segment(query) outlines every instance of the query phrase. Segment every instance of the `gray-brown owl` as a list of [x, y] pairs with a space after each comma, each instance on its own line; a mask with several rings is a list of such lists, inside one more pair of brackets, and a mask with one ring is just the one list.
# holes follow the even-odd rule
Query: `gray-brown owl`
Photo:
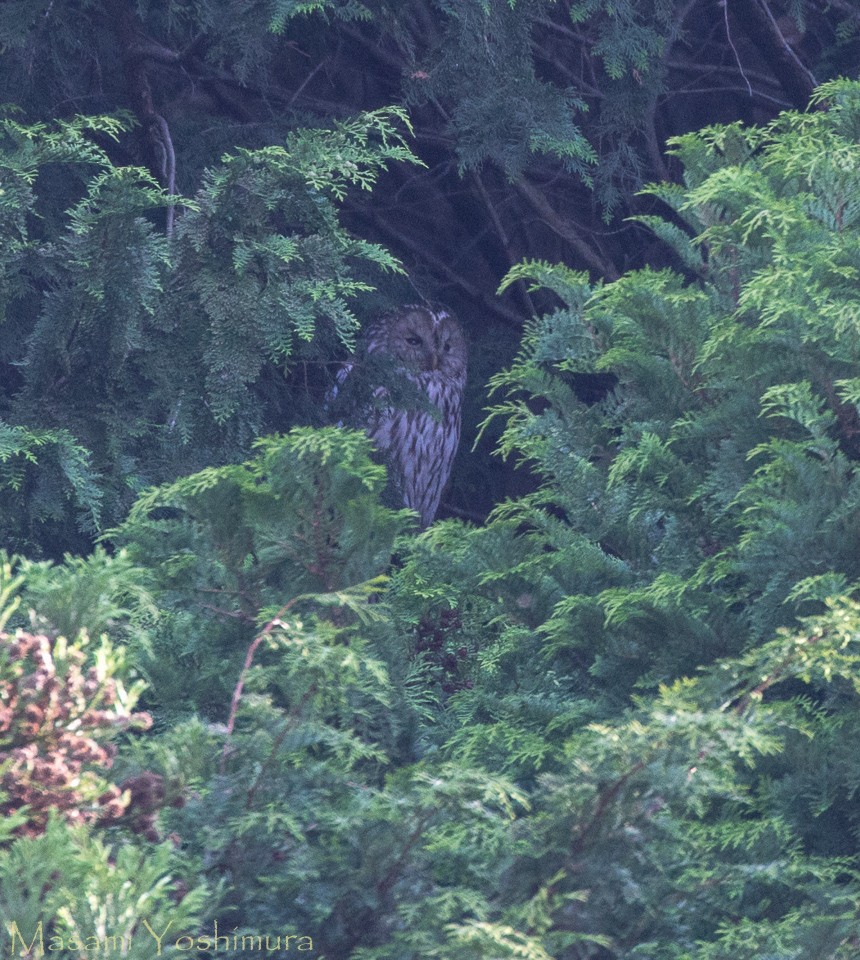
[[[460, 436], [462, 398], [466, 381], [467, 353], [465, 338], [460, 324], [448, 310], [437, 305], [428, 306], [408, 304], [386, 313], [367, 329], [359, 354], [380, 362], [391, 361], [393, 372], [402, 375], [425, 395], [401, 408], [393, 406], [377, 406], [364, 424], [369, 436], [385, 458], [391, 480], [403, 504], [419, 513], [422, 528], [427, 527], [435, 517], [443, 490], [449, 478]], [[376, 388], [376, 399], [391, 396], [387, 388]]]

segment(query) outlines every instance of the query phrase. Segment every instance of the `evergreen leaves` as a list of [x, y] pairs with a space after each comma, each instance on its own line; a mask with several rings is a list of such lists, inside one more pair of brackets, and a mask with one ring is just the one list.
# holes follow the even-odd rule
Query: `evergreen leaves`
[[[641, 268], [608, 283], [539, 259], [517, 265], [503, 282], [551, 292], [556, 307], [531, 320], [515, 363], [493, 379], [501, 453], [529, 465], [538, 480], [531, 492], [503, 503], [482, 527], [447, 519], [416, 535], [406, 513], [384, 506], [385, 475], [364, 433], [303, 425], [263, 437], [262, 383], [298, 398], [278, 366], [330, 357], [354, 332], [353, 298], [370, 285], [363, 267], [398, 269], [385, 250], [346, 234], [336, 207], [350, 188], [371, 188], [387, 162], [409, 161], [402, 111], [382, 110], [261, 149], [237, 148], [209, 171], [195, 198], [170, 197], [141, 169], [112, 165], [86, 132], [116, 133], [115, 121], [5, 128], [2, 176], [24, 211], [6, 221], [3, 267], [9, 304], [0, 360], [18, 385], [5, 396], [0, 444], [3, 535], [17, 546], [66, 547], [70, 514], [87, 511], [90, 526], [121, 518], [90, 557], [5, 562], [0, 569], [1, 643], [0, 739], [10, 748], [0, 771], [11, 816], [0, 837], [0, 916], [63, 940], [62, 956], [92, 930], [135, 937], [173, 921], [195, 934], [212, 920], [253, 936], [287, 928], [329, 956], [365, 960], [506, 958], [588, 960], [852, 957], [857, 953], [860, 646], [856, 286], [859, 85], [838, 80], [816, 94], [817, 111], [785, 114], [765, 128], [711, 127], [673, 142], [685, 185], [649, 189], [670, 211], [643, 221], [678, 249], [678, 269]], [[137, 694], [156, 717], [151, 734], [117, 733], [116, 783], [102, 753], [71, 758], [83, 771], [63, 788], [88, 791], [72, 809], [48, 790], [30, 803], [31, 776], [68, 768], [50, 711], [104, 732], [124, 724]], [[447, 9], [451, 21], [486, 40], [474, 77], [501, 48], [525, 61], [512, 18], [526, 5], [482, 3]], [[357, 4], [281, 4], [273, 18], [303, 13], [362, 16]], [[43, 204], [38, 185], [57, 163], [69, 178], [61, 200]], [[642, 35], [617, 69], [637, 69], [660, 43]], [[56, 748], [58, 768], [22, 762], [44, 744]], [[583, 377], [612, 377], [603, 396], [582, 399]], [[159, 218], [170, 203], [184, 209], [169, 239]], [[521, 129], [506, 160], [515, 176], [525, 142]], [[575, 17], [613, 14], [597, 2], [573, 8]], [[65, 700], [41, 674], [51, 668], [62, 678]]]
[[[832, 822], [848, 817], [856, 780], [849, 772], [813, 815], [808, 800], [789, 796], [799, 780], [830, 782], [834, 749], [854, 696], [856, 620], [856, 456], [851, 371], [859, 359], [851, 330], [854, 226], [839, 218], [855, 146], [840, 111], [784, 115], [767, 130], [713, 127], [675, 143], [687, 170], [687, 189], [655, 188], [696, 234], [650, 217], [663, 239], [675, 243], [688, 273], [642, 270], [593, 289], [563, 266], [526, 262], [505, 280], [534, 279], [560, 297], [565, 306], [534, 321], [516, 363], [493, 383], [509, 395], [492, 412], [507, 421], [500, 448], [533, 463], [545, 482], [537, 494], [499, 509], [496, 525], [513, 517], [532, 564], [483, 557], [485, 585], [521, 581], [514, 603], [498, 594], [493, 619], [521, 652], [537, 629], [544, 674], [568, 703], [587, 692], [602, 718], [566, 741], [567, 766], [551, 749], [525, 767], [520, 749], [533, 722], [524, 704], [504, 718], [506, 752], [522, 773], [543, 770], [536, 799], [574, 821], [576, 885], [591, 889], [590, 905], [577, 912], [576, 930], [604, 934], [607, 908], [637, 946], [612, 939], [608, 955], [685, 957], [760, 956], [851, 955], [850, 922], [841, 897], [856, 886], [856, 854], [816, 821], [825, 807]], [[535, 832], [520, 869], [548, 874], [572, 862], [569, 848]], [[618, 377], [613, 393], [590, 407], [576, 399], [569, 377], [606, 370]], [[596, 861], [611, 864], [640, 914], [626, 913], [592, 869]], [[690, 924], [668, 906], [652, 914], [647, 904], [683, 895]], [[838, 82], [830, 94], [850, 115], [857, 89]], [[615, 696], [626, 686], [640, 691], [633, 711]], [[473, 756], [478, 741], [459, 732], [452, 740]], [[504, 690], [528, 685], [520, 665]], [[544, 729], [565, 730], [561, 707]], [[485, 724], [484, 714], [459, 707], [462, 716]], [[647, 858], [659, 848], [662, 866], [652, 872]], [[500, 739], [490, 733], [486, 745], [495, 757]], [[828, 889], [823, 910], [815, 889]], [[697, 665], [696, 680], [678, 679]]]
[[[321, 346], [350, 348], [359, 324], [351, 305], [357, 295], [372, 289], [368, 270], [400, 272], [398, 262], [380, 246], [350, 236], [339, 223], [336, 205], [350, 188], [371, 189], [387, 163], [414, 161], [403, 135], [410, 127], [402, 109], [380, 109], [321, 130], [294, 131], [282, 146], [234, 151], [208, 173], [194, 200], [168, 196], [146, 170], [114, 165], [92, 137], [115, 137], [125, 128], [122, 119], [90, 118], [48, 126], [5, 120], [0, 162], [4, 186], [0, 199], [10, 204], [0, 264], [0, 284], [6, 296], [6, 319], [0, 331], [0, 362], [18, 389], [4, 391], [3, 410], [9, 442], [3, 458], [6, 489], [22, 489], [24, 462], [43, 494], [28, 501], [23, 514], [7, 513], [13, 545], [45, 543], [74, 525], [87, 535], [122, 516], [138, 492], [191, 464], [242, 457], [273, 411], [258, 392], [261, 380], [286, 403], [314, 405], [306, 386], [290, 385], [283, 372], [298, 360], [320, 363]], [[37, 187], [58, 165], [70, 175], [68, 189], [38, 203]], [[182, 210], [174, 237], [165, 237], [157, 225], [161, 210], [179, 202]], [[58, 456], [36, 458], [35, 446], [53, 444]], [[55, 529], [39, 530], [48, 518]]]

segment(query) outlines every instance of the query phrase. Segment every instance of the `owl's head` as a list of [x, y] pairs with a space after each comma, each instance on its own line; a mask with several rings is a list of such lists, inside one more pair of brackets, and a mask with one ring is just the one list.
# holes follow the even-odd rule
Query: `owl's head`
[[448, 310], [437, 305], [424, 306], [409, 304], [387, 313], [371, 326], [368, 332], [368, 352], [390, 354], [397, 358], [408, 372], [449, 381], [462, 385], [466, 377], [467, 346], [461, 325]]

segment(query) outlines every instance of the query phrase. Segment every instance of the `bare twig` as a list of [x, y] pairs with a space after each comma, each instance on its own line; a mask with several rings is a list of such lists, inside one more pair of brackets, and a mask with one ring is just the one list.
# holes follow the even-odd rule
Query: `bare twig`
[[[718, 86], [700, 88], [692, 87], [677, 88], [672, 91], [671, 96], [711, 94], [723, 92], [744, 93], [744, 88], [737, 86]], [[755, 91], [754, 96], [760, 100], [766, 101], [775, 105], [781, 110], [790, 109], [793, 105], [787, 100], [769, 95], [760, 91]]]
[[329, 62], [329, 58], [326, 57], [316, 64], [297, 88], [290, 98], [286, 106], [287, 109], [290, 109], [303, 91], [314, 78], [321, 69]]
[[[112, 0], [107, 9], [108, 16], [121, 48], [132, 106], [150, 140], [153, 159], [151, 165], [170, 195], [175, 194], [176, 180], [176, 167], [175, 152], [167, 121], [155, 108], [145, 61], [156, 49], [160, 56], [169, 56], [178, 60], [178, 56], [168, 49], [147, 40], [141, 41], [143, 30], [134, 8], [125, 0]], [[171, 201], [167, 209], [166, 232], [169, 237], [173, 233], [175, 208]]]
[[[735, 77], [739, 73], [736, 66], [713, 63], [699, 63], [688, 61], [670, 59], [665, 61], [665, 66], [671, 70], [684, 71], [699, 74], [706, 78], [712, 75], [725, 74]], [[750, 80], [778, 88], [779, 84], [773, 76], [747, 67], [744, 71], [745, 76]], [[673, 92], [677, 92], [673, 87]]]
[[407, 840], [393, 865], [389, 868], [384, 876], [377, 884], [377, 892], [380, 897], [388, 893], [397, 880], [411, 850], [421, 837], [436, 811], [432, 809], [423, 814]]
[[234, 727], [239, 704], [248, 672], [252, 664], [255, 653], [262, 641], [267, 638], [275, 627], [281, 625], [281, 617], [290, 610], [301, 597], [295, 597], [282, 607], [274, 617], [270, 619], [263, 629], [254, 639], [247, 650], [244, 664], [232, 696], [231, 705], [225, 738], [219, 765], [220, 773], [224, 773], [229, 744]]
[[[810, 96], [817, 83], [815, 77], [801, 61], [780, 30], [776, 21], [764, 0], [731, 0], [733, 15], [764, 60], [794, 105], [800, 108], [805, 108]], [[728, 7], [725, 6], [725, 19], [728, 24]]]
[[818, 82], [815, 76], [799, 58], [793, 48], [788, 42], [774, 17], [770, 8], [765, 0], [758, 0], [760, 7], [766, 15], [772, 25], [775, 35], [778, 37], [783, 49], [788, 55], [790, 59], [794, 61], [800, 71], [804, 72], [808, 76], [809, 80], [813, 87], [818, 86]]
[[[513, 267], [520, 258], [515, 256], [511, 248], [510, 239], [492, 200], [484, 184], [480, 172], [476, 171], [472, 174], [473, 181], [487, 211], [488, 215], [503, 248], [509, 267]], [[534, 304], [528, 292], [527, 284], [518, 280], [516, 287], [524, 306], [530, 314], [536, 313]]]
[[647, 765], [643, 761], [639, 761], [611, 784], [600, 794], [596, 809], [589, 821], [580, 827], [573, 839], [571, 845], [571, 859], [575, 858], [582, 850], [587, 839], [597, 828], [627, 782]]
[[285, 720], [278, 734], [275, 738], [268, 756], [260, 768], [248, 792], [245, 802], [245, 808], [250, 810], [264, 775], [276, 757], [287, 734], [292, 728], [295, 721], [301, 714], [307, 701], [316, 693], [317, 687], [314, 682], [308, 688]]
[[749, 96], [752, 97], [753, 93], [752, 87], [747, 77], [742, 63], [732, 38], [731, 33], [728, 16], [728, 0], [720, 0], [723, 9], [725, 25], [726, 35], [727, 40], [735, 58], [739, 71], [745, 82], [748, 90]]
[[350, 209], [360, 217], [369, 221], [392, 241], [416, 254], [423, 262], [428, 264], [459, 288], [469, 297], [479, 302], [490, 313], [519, 329], [523, 326], [524, 316], [512, 310], [485, 292], [477, 285], [455, 271], [439, 257], [412, 238], [396, 229], [374, 211], [352, 205]]

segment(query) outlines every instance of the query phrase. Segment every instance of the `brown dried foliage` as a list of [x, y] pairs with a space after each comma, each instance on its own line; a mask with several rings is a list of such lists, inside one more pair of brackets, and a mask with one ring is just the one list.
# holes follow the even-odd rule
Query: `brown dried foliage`
[[152, 721], [147, 713], [129, 713], [119, 701], [117, 682], [109, 676], [100, 676], [97, 666], [85, 667], [85, 652], [61, 638], [53, 639], [43, 635], [18, 632], [15, 636], [0, 632], [0, 815], [8, 816], [26, 808], [26, 821], [16, 832], [32, 837], [43, 832], [51, 810], [57, 811], [71, 824], [108, 824], [128, 814], [133, 791], [108, 783], [100, 772], [111, 768], [116, 749], [110, 740], [117, 732], [130, 728], [147, 729]]

